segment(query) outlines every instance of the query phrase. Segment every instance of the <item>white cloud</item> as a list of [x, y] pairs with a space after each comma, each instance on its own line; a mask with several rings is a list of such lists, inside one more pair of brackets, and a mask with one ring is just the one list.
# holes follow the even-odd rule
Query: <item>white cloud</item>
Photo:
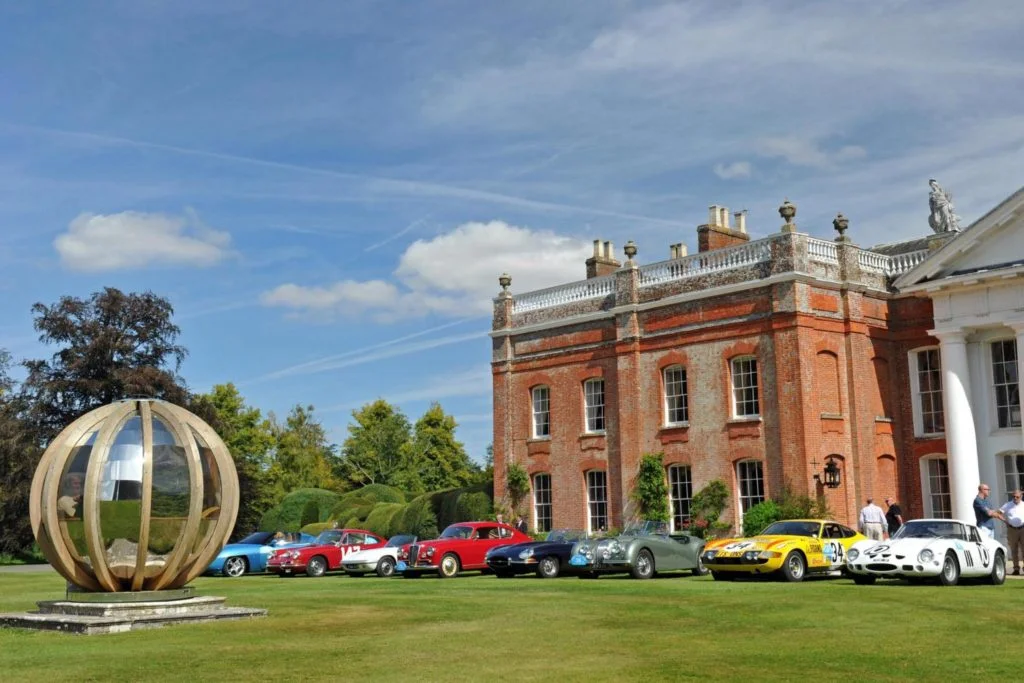
[[816, 140], [794, 136], [786, 137], [770, 137], [762, 139], [757, 146], [757, 151], [763, 156], [773, 158], [782, 158], [791, 164], [821, 169], [834, 167], [837, 162], [858, 160], [866, 157], [866, 150], [858, 146], [844, 146], [834, 151], [825, 150]]
[[727, 165], [720, 163], [715, 165], [713, 169], [715, 174], [720, 178], [725, 179], [745, 178], [751, 176], [752, 168], [750, 162], [744, 161], [738, 161]]
[[68, 232], [60, 235], [54, 240], [54, 245], [60, 256], [62, 264], [72, 270], [94, 272], [174, 265], [204, 267], [214, 265], [226, 257], [230, 240], [229, 233], [211, 230], [202, 224], [193, 211], [182, 216], [126, 211], [117, 214], [103, 215], [80, 213], [69, 225]]
[[397, 283], [381, 280], [356, 281], [348, 280], [324, 286], [306, 286], [290, 283], [281, 285], [260, 297], [265, 305], [280, 306], [304, 313], [325, 314], [368, 314], [383, 322], [433, 313], [451, 316], [482, 315], [491, 312], [491, 299], [498, 291], [497, 276], [508, 271], [513, 277], [515, 291], [528, 291], [583, 278], [585, 259], [591, 254], [589, 245], [581, 240], [546, 231], [514, 226], [501, 221], [486, 222], [469, 222], [430, 240], [417, 240], [405, 250], [394, 273]]

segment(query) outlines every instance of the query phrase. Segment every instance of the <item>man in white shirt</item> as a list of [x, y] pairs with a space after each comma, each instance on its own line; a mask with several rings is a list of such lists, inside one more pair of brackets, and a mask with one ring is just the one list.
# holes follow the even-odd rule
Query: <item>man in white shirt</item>
[[1012, 500], [1003, 505], [1000, 509], [1007, 525], [1008, 548], [1010, 563], [1011, 573], [1017, 575], [1024, 573], [1024, 501], [1022, 501], [1022, 491], [1019, 489], [1012, 492]]
[[883, 540], [887, 530], [888, 526], [885, 514], [880, 507], [874, 504], [872, 498], [868, 498], [865, 507], [860, 511], [859, 522], [861, 533], [871, 539], [879, 541]]

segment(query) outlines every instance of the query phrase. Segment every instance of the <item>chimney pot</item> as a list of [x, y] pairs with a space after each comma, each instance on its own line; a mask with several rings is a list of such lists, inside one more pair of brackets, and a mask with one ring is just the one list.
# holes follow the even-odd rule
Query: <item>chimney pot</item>
[[719, 207], [719, 219], [718, 226], [725, 228], [729, 228], [729, 213], [727, 207]]
[[593, 255], [596, 259], [601, 257], [601, 239], [597, 239], [593, 241]]
[[734, 213], [735, 220], [735, 224], [736, 230], [741, 232], [746, 233], [746, 225], [745, 220], [746, 214], [746, 210]]

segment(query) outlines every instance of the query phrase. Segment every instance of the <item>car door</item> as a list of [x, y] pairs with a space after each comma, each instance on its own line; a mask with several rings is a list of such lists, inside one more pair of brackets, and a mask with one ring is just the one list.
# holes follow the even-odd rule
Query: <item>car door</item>
[[990, 550], [985, 545], [976, 527], [968, 526], [964, 528], [967, 539], [965, 550], [965, 566], [960, 569], [963, 576], [986, 576], [991, 570], [993, 559]]
[[356, 552], [362, 549], [365, 543], [365, 535], [357, 532], [348, 532], [342, 538], [335, 552], [329, 558], [331, 568], [339, 568], [345, 556], [353, 552]]
[[500, 539], [500, 528], [496, 525], [485, 525], [477, 527], [471, 540], [460, 548], [460, 560], [463, 568], [485, 566], [484, 558], [487, 551], [494, 547], [503, 544]]
[[821, 535], [822, 565], [829, 571], [840, 570], [846, 563], [846, 552], [850, 544], [841, 525], [833, 522], [827, 522], [822, 525]]

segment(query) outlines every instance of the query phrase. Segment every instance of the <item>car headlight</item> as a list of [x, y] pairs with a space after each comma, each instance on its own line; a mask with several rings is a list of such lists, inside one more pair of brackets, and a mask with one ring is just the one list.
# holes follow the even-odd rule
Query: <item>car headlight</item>
[[718, 552], [717, 550], [709, 550], [704, 553], [704, 559], [709, 560], [713, 559], [717, 556]]
[[934, 558], [934, 554], [932, 550], [926, 548], [921, 551], [918, 556], [918, 562], [923, 563], [931, 562]]
[[855, 549], [850, 549], [847, 553], [847, 560], [852, 561], [856, 560], [859, 556], [859, 551]]
[[527, 560], [533, 557], [534, 552], [535, 551], [531, 548], [523, 550], [519, 554], [519, 558], [522, 560]]
[[433, 556], [435, 552], [435, 548], [431, 546], [426, 548], [425, 553], [428, 558]]

